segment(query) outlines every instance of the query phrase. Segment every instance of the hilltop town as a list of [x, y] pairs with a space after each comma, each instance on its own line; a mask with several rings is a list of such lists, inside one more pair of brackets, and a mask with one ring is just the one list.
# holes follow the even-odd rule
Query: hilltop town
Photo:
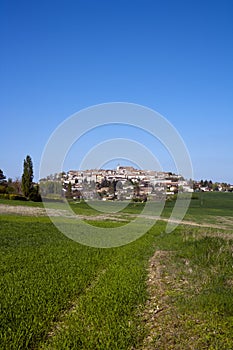
[[62, 174], [62, 185], [65, 196], [76, 198], [111, 200], [115, 199], [120, 200], [132, 200], [145, 201], [149, 198], [151, 200], [159, 198], [170, 194], [174, 194], [179, 191], [186, 192], [193, 192], [192, 182], [191, 180], [187, 181], [181, 175], [177, 175], [170, 172], [160, 172], [152, 170], [140, 170], [130, 166], [119, 166], [115, 169], [108, 169], [76, 170], [72, 170]]
[[[123, 166], [119, 165], [116, 169], [69, 170], [68, 172], [63, 172], [51, 174], [44, 178], [40, 179], [38, 183], [32, 181], [33, 177], [30, 174], [28, 188], [25, 188], [25, 175], [23, 174], [21, 182], [18, 178], [14, 182], [9, 177], [8, 181], [0, 168], [0, 197], [7, 199], [15, 199], [41, 201], [41, 196], [45, 198], [56, 199], [63, 197], [76, 200], [77, 199], [92, 200], [96, 199], [107, 200], [131, 200], [136, 201], [159, 200], [163, 198], [168, 198], [178, 193], [183, 193], [215, 191], [228, 192], [233, 192], [233, 185], [222, 182], [221, 183], [204, 180], [197, 181], [190, 179], [185, 179], [182, 175], [169, 172], [165, 172], [153, 170], [147, 170], [137, 169], [132, 166]], [[31, 168], [31, 174], [33, 174], [33, 165], [30, 156], [26, 156], [30, 161], [30, 167], [28, 168], [26, 160], [24, 162], [27, 170]]]

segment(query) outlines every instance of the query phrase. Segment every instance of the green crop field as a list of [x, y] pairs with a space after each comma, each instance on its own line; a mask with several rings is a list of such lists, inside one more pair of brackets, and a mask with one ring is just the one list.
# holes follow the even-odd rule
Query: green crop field
[[[0, 270], [0, 298], [1, 302], [0, 325], [0, 349], [83, 349], [87, 350], [104, 349], [128, 350], [145, 349], [233, 349], [233, 194], [229, 193], [199, 193], [194, 195], [185, 218], [190, 224], [181, 225], [170, 234], [165, 233], [166, 222], [158, 221], [145, 235], [133, 242], [121, 247], [108, 249], [87, 247], [73, 241], [61, 234], [46, 215], [41, 216], [6, 213], [0, 215], [0, 237], [1, 241]], [[71, 203], [71, 207], [76, 212], [89, 217], [98, 213], [86, 203]], [[140, 203], [131, 203], [121, 212], [122, 218], [139, 213], [144, 205]], [[114, 221], [108, 220], [92, 221], [92, 225], [108, 228], [128, 223]], [[0, 204], [31, 207], [33, 203], [1, 200]], [[169, 217], [175, 202], [171, 201], [165, 205], [161, 219]], [[34, 208], [41, 208], [43, 204], [34, 204]], [[193, 226], [196, 223], [204, 224], [206, 227]], [[57, 208], [63, 208], [63, 203], [57, 203]]]

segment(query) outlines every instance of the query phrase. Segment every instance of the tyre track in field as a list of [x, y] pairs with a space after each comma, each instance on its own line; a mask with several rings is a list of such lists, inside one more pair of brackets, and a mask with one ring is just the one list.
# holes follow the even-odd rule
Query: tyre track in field
[[87, 284], [86, 288], [82, 291], [77, 298], [69, 302], [69, 306], [60, 316], [60, 320], [59, 320], [55, 323], [52, 325], [51, 329], [47, 335], [47, 340], [43, 348], [42, 346], [41, 350], [44, 349], [51, 348], [53, 338], [57, 336], [60, 332], [68, 327], [67, 324], [67, 319], [69, 319], [76, 311], [79, 305], [79, 300], [96, 286], [103, 275], [108, 271], [105, 267], [97, 272], [91, 281]]

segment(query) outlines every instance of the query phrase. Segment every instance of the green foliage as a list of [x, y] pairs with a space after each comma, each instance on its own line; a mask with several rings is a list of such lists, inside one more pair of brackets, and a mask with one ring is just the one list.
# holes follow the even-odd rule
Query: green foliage
[[0, 183], [5, 182], [6, 181], [6, 177], [3, 172], [1, 168], [0, 171]]
[[4, 185], [0, 185], [0, 194], [2, 194], [6, 193], [6, 186]]
[[72, 186], [70, 181], [68, 184], [66, 195], [67, 198], [71, 199], [72, 197]]
[[9, 194], [5, 193], [1, 193], [0, 191], [0, 199], [9, 199]]
[[30, 192], [29, 196], [29, 200], [32, 201], [37, 202], [41, 202], [42, 200], [41, 196], [39, 192], [39, 187], [40, 186], [36, 185], [34, 186], [33, 186]]
[[15, 192], [15, 188], [11, 186], [7, 186], [6, 191], [6, 193], [11, 194], [9, 193], [14, 193]]
[[1, 181], [3, 182], [0, 182], [0, 194], [3, 194], [18, 193], [17, 188], [17, 182], [7, 181], [9, 182], [5, 181]]
[[24, 161], [23, 167], [22, 184], [22, 190], [25, 197], [29, 197], [30, 194], [32, 190], [33, 170], [33, 166], [31, 157], [28, 154], [26, 158]]
[[6, 177], [1, 169], [0, 170], [0, 194], [3, 194], [12, 192], [11, 189], [12, 188], [8, 186], [8, 182], [6, 181]]
[[143, 203], [147, 201], [145, 196], [142, 196], [138, 197], [134, 197], [133, 196], [132, 201], [135, 202]]
[[27, 198], [25, 196], [17, 194], [9, 194], [9, 199], [11, 200], [26, 201], [27, 201]]

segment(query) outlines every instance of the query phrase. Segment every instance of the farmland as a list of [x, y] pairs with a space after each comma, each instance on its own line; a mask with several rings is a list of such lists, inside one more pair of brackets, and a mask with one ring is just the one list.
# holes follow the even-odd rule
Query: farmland
[[[0, 218], [1, 252], [0, 263], [1, 324], [0, 349], [132, 349], [233, 349], [233, 343], [233, 218], [233, 195], [229, 193], [199, 193], [193, 198], [189, 209], [184, 219], [186, 223], [167, 235], [165, 231], [166, 221], [175, 202], [167, 202], [159, 221], [141, 238], [125, 246], [107, 249], [84, 246], [71, 240], [58, 231], [45, 214], [35, 215], [19, 212], [3, 213]], [[97, 219], [97, 212], [84, 203], [71, 204], [73, 211], [90, 219], [92, 225], [108, 228], [125, 224], [142, 209], [143, 203], [129, 204], [117, 217], [126, 220], [121, 222], [110, 216], [108, 220]], [[32, 203], [1, 200], [0, 204], [28, 208], [32, 208]], [[42, 204], [34, 204], [33, 209], [42, 209]], [[57, 203], [57, 208], [62, 209], [62, 203]]]

